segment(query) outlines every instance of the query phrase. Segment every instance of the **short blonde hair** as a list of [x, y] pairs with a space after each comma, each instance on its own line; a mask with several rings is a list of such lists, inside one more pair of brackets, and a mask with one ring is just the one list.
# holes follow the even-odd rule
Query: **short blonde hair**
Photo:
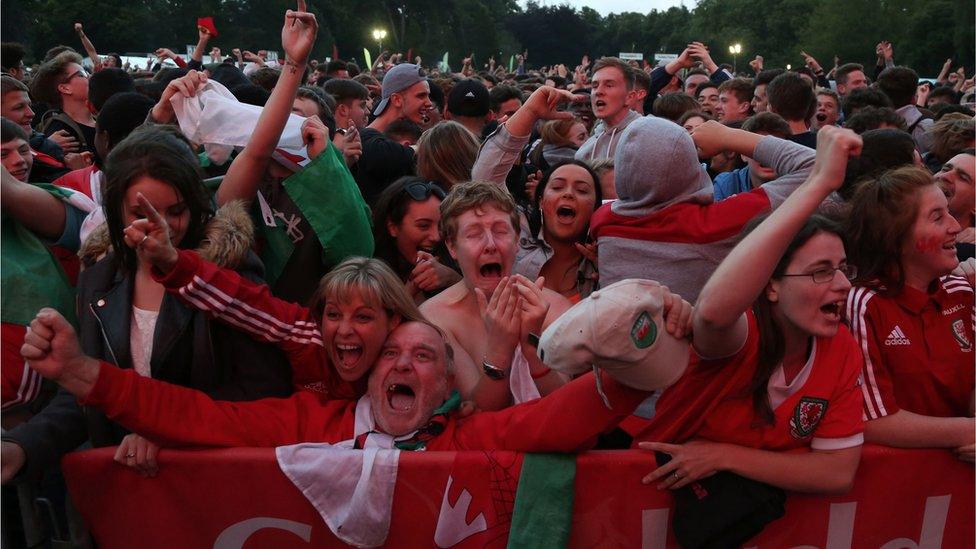
[[955, 155], [974, 146], [974, 132], [976, 132], [976, 123], [971, 117], [967, 117], [961, 113], [952, 113], [945, 116], [933, 125], [927, 132], [932, 137], [931, 154], [939, 161], [943, 163], [948, 162]]
[[403, 283], [386, 263], [379, 259], [360, 257], [349, 257], [328, 273], [322, 277], [310, 307], [315, 316], [316, 320], [321, 322], [326, 302], [344, 302], [354, 290], [358, 292], [364, 301], [385, 310], [389, 316], [399, 315], [402, 321], [415, 321], [429, 323], [420, 312], [411, 296], [408, 295]]
[[572, 145], [573, 143], [569, 136], [571, 129], [580, 120], [573, 118], [567, 119], [549, 120], [542, 124], [540, 132], [540, 136], [543, 144], [551, 144], [559, 146], [563, 146]]
[[457, 183], [469, 180], [480, 146], [478, 139], [465, 126], [453, 121], [442, 121], [423, 133], [417, 144], [417, 171], [421, 177], [439, 184], [447, 190]]
[[455, 185], [440, 204], [440, 213], [439, 230], [442, 240], [453, 242], [457, 232], [457, 218], [466, 211], [487, 205], [493, 206], [509, 214], [514, 231], [518, 233], [520, 226], [519, 214], [514, 201], [506, 188], [493, 183], [482, 181], [470, 181]]
[[588, 160], [587, 162], [593, 171], [601, 178], [606, 173], [614, 170], [614, 158], [595, 158], [597, 159]]

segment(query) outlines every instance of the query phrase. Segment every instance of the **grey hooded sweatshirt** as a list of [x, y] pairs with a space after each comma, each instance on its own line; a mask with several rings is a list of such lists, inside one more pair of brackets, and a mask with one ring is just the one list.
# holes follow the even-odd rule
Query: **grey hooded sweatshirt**
[[614, 158], [615, 151], [620, 141], [622, 134], [629, 124], [642, 117], [637, 111], [630, 110], [625, 118], [617, 126], [610, 127], [605, 124], [598, 124], [594, 129], [594, 133], [578, 150], [575, 155], [575, 159], [586, 161], [603, 158]]
[[714, 204], [712, 182], [698, 160], [696, 148], [690, 136], [682, 127], [662, 118], [644, 117], [629, 125], [620, 137], [615, 156], [615, 185], [619, 199], [595, 212], [590, 224], [591, 234], [597, 239], [600, 285], [604, 286], [629, 278], [652, 279], [664, 284], [693, 304], [706, 281], [735, 244], [742, 229], [748, 221], [777, 207], [807, 178], [814, 164], [815, 150], [772, 136], [763, 137], [755, 149], [754, 159], [775, 170], [779, 177], [756, 189]]

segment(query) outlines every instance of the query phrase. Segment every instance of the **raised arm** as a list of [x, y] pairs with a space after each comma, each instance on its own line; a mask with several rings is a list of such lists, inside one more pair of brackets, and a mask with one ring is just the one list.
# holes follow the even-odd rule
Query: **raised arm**
[[167, 48], [158, 48], [155, 52], [155, 54], [161, 63], [165, 59], [170, 59], [174, 61], [179, 67], [184, 68], [188, 66], [187, 62], [181, 57], [177, 55], [171, 50]]
[[948, 58], [944, 63], [936, 79], [936, 82], [941, 85], [947, 82], [948, 75], [952, 64], [952, 59]]
[[523, 146], [527, 143], [533, 127], [538, 120], [571, 119], [574, 115], [570, 112], [557, 110], [558, 104], [566, 102], [578, 102], [588, 100], [586, 96], [573, 94], [565, 90], [559, 90], [546, 85], [536, 90], [499, 130], [492, 134], [483, 145], [472, 169], [472, 179], [488, 181], [503, 185], [507, 175], [517, 159]]
[[202, 61], [204, 53], [211, 36], [208, 30], [202, 26], [198, 26], [198, 42], [191, 56], [190, 62], [188, 66], [192, 69], [200, 69], [202, 66]]
[[[52, 309], [42, 309], [33, 322], [20, 352], [30, 365], [43, 376], [56, 382], [65, 390], [77, 397], [82, 404], [98, 407], [111, 419], [161, 445], [234, 446], [274, 446], [301, 442], [311, 423], [329, 415], [316, 413], [314, 421], [304, 408], [318, 403], [317, 397], [311, 393], [299, 394], [296, 398], [270, 399], [239, 403], [215, 401], [199, 391], [181, 387], [138, 375], [134, 370], [124, 370], [84, 355], [81, 350], [74, 330], [61, 315]], [[342, 406], [330, 406], [332, 413], [341, 412]], [[180, 410], [180, 417], [176, 420], [172, 410]], [[323, 433], [311, 432], [311, 438]], [[339, 417], [330, 417], [331, 421], [339, 421]]]
[[860, 154], [861, 138], [849, 130], [829, 127], [827, 133], [819, 136], [816, 163], [808, 180], [787, 198], [783, 204], [734, 248], [711, 276], [699, 296], [693, 316], [694, 347], [703, 357], [714, 358], [728, 356], [739, 349], [747, 337], [748, 327], [745, 313], [767, 284], [776, 266], [793, 237], [809, 216], [815, 212], [825, 198], [843, 182], [848, 156]]
[[298, 89], [301, 85], [307, 59], [316, 37], [318, 26], [314, 14], [306, 12], [304, 0], [298, 0], [299, 11], [287, 10], [282, 32], [282, 45], [286, 55], [281, 75], [271, 95], [263, 109], [254, 132], [245, 148], [234, 160], [217, 192], [218, 205], [237, 199], [251, 203], [286, 124]]
[[[57, 240], [64, 232], [66, 220], [66, 205], [60, 200], [46, 191], [36, 186], [17, 180], [8, 172], [5, 167], [0, 174], [0, 193], [4, 197], [0, 205], [5, 214], [10, 215], [27, 228], [44, 238], [51, 240]], [[10, 287], [6, 291], [13, 291]]]
[[86, 52], [89, 56], [93, 63], [93, 72], [98, 72], [103, 68], [103, 64], [93, 44], [85, 34], [82, 23], [75, 23], [74, 28], [79, 37]]
[[695, 129], [692, 136], [703, 155], [713, 155], [723, 151], [731, 151], [754, 159], [775, 170], [778, 178], [763, 185], [772, 206], [777, 208], [786, 197], [808, 178], [813, 167], [816, 153], [809, 148], [790, 141], [772, 136], [763, 136], [742, 130], [729, 128], [718, 122], [710, 121]]

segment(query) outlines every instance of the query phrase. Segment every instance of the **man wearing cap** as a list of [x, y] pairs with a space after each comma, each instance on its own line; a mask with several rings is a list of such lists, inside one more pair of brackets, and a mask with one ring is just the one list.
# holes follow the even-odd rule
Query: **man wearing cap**
[[[592, 447], [598, 435], [620, 423], [649, 395], [646, 389], [632, 388], [617, 380], [613, 369], [584, 375], [547, 397], [495, 412], [476, 413], [460, 421], [455, 413], [461, 400], [454, 388], [452, 351], [437, 328], [423, 321], [401, 323], [390, 335], [370, 375], [368, 393], [357, 401], [330, 400], [321, 394], [302, 390], [287, 398], [240, 402], [215, 401], [201, 392], [165, 383], [83, 355], [73, 328], [57, 311], [45, 308], [36, 315], [21, 352], [35, 370], [77, 396], [82, 404], [97, 408], [122, 425], [164, 446], [188, 445], [269, 447], [317, 441], [353, 448], [453, 450], [493, 449], [532, 452], [576, 452]], [[637, 325], [629, 318], [618, 325], [630, 335], [631, 346], [650, 352], [654, 363], [635, 361], [634, 367], [656, 370], [685, 363], [687, 342], [675, 352], [654, 353], [656, 344], [678, 341], [664, 334], [678, 320], [691, 318], [691, 305], [666, 292], [637, 314]], [[556, 356], [575, 356], [555, 349]], [[186, 417], [195, 417], [200, 421], [182, 421]], [[562, 338], [571, 345], [573, 338]]]
[[409, 63], [403, 63], [395, 66], [387, 72], [382, 81], [382, 98], [373, 111], [375, 118], [369, 126], [361, 131], [362, 155], [356, 165], [355, 178], [366, 201], [372, 205], [382, 190], [398, 177], [413, 174], [415, 169], [415, 154], [413, 149], [402, 145], [384, 135], [389, 126], [397, 120], [406, 119], [419, 125], [423, 124], [431, 107], [429, 84], [420, 67]]
[[483, 134], [485, 125], [492, 119], [490, 107], [490, 98], [488, 89], [480, 81], [473, 79], [465, 79], [455, 85], [448, 96], [447, 102], [446, 119], [456, 121], [464, 126], [480, 139]]

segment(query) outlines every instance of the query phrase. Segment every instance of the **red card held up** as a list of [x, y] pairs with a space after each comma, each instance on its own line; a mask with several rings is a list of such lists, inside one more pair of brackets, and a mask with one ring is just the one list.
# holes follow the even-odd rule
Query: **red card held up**
[[213, 37], [217, 37], [218, 33], [214, 24], [213, 18], [209, 16], [207, 17], [202, 17], [198, 18], [197, 22], [198, 28], [204, 29]]

